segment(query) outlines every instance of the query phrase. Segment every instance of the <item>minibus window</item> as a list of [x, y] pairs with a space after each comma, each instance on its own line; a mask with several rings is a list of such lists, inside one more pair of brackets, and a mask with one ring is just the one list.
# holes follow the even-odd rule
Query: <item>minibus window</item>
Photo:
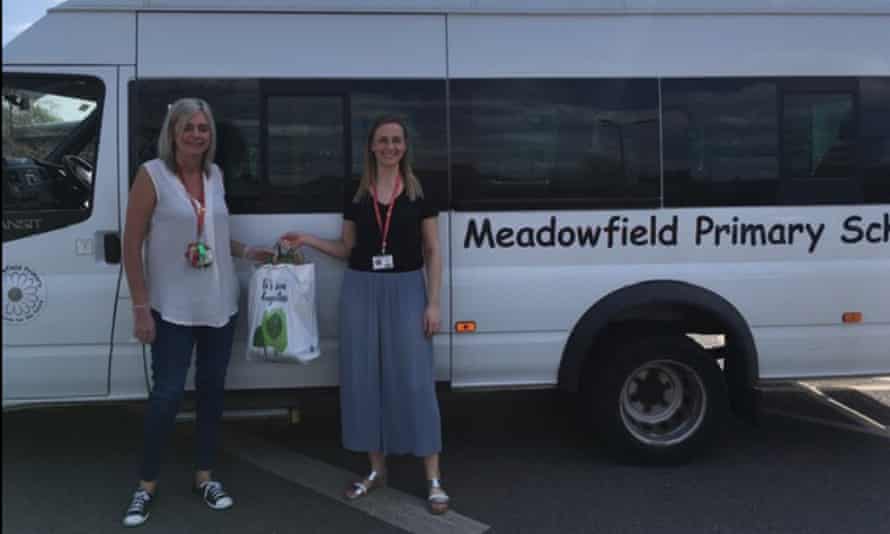
[[224, 173], [228, 207], [234, 214], [339, 212], [342, 208], [344, 187], [351, 180], [357, 180], [362, 171], [365, 137], [372, 122], [380, 115], [394, 115], [404, 120], [411, 135], [415, 174], [420, 178], [425, 193], [442, 208], [446, 206], [448, 189], [445, 90], [445, 80], [330, 79], [150, 79], [131, 83], [132, 107], [131, 177], [139, 163], [155, 157], [155, 144], [168, 104], [181, 97], [198, 96], [208, 101], [214, 112], [218, 134], [216, 162]]
[[836, 205], [889, 202], [890, 196], [890, 79], [886, 78], [763, 78], [667, 79], [662, 82], [662, 123], [664, 134], [664, 183], [665, 205], [678, 207], [713, 206]]
[[460, 209], [512, 209], [654, 207], [660, 203], [657, 86], [656, 80], [513, 79], [503, 80], [455, 80], [451, 82], [452, 166], [455, 205]]
[[664, 185], [665, 205], [672, 206], [768, 205], [776, 202], [779, 177], [777, 94], [776, 82], [768, 79], [671, 79], [662, 81], [664, 153]]
[[859, 156], [858, 160], [862, 172], [864, 195], [866, 203], [890, 203], [890, 76], [881, 78], [863, 78], [859, 81], [860, 95], [859, 125], [860, 137], [858, 147]]
[[292, 188], [314, 189], [316, 194], [323, 194], [322, 190], [330, 184], [336, 191], [340, 191], [342, 178], [345, 174], [344, 139], [345, 132], [343, 114], [344, 106], [343, 97], [284, 96], [280, 97], [268, 97], [266, 106], [268, 119], [267, 138], [268, 183], [274, 188]]
[[847, 204], [863, 202], [863, 192], [856, 168], [856, 150], [855, 95], [851, 92], [809, 92], [792, 89], [782, 93], [782, 178], [777, 204]]
[[[92, 78], [69, 76], [11, 75], [4, 76], [2, 105], [3, 123], [3, 212], [72, 212], [89, 215], [91, 208], [101, 110], [101, 103], [104, 87], [100, 81]], [[75, 215], [76, 220], [82, 220], [85, 215]]]
[[783, 175], [795, 178], [818, 178], [851, 176], [854, 172], [854, 149], [853, 94], [786, 94], [783, 103], [783, 130], [784, 140], [783, 147], [787, 165]]

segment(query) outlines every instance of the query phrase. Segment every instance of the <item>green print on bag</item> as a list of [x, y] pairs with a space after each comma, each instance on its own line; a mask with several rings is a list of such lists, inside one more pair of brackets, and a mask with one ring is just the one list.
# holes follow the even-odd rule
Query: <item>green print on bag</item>
[[287, 347], [287, 332], [286, 319], [284, 310], [280, 308], [265, 311], [260, 324], [256, 329], [253, 336], [253, 346], [258, 347], [270, 347], [274, 349], [278, 352], [284, 352]]

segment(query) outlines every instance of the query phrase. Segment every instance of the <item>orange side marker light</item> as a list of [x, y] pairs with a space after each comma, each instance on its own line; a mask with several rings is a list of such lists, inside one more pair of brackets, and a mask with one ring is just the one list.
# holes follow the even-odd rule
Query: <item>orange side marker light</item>
[[861, 312], [845, 312], [842, 316], [842, 322], [846, 324], [861, 323], [863, 318], [863, 317]]
[[472, 333], [476, 331], [476, 321], [459, 321], [455, 323], [455, 333]]

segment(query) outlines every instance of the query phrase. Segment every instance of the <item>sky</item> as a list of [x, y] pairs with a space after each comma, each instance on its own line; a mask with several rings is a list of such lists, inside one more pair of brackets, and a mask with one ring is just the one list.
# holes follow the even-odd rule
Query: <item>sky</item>
[[2, 44], [4, 47], [17, 35], [23, 31], [46, 13], [47, 9], [61, 3], [62, 0], [2, 0]]

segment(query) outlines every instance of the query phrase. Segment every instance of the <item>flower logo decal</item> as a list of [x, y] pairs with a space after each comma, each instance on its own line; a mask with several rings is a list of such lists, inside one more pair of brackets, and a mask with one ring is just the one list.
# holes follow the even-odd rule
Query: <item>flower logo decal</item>
[[44, 283], [36, 273], [27, 267], [19, 265], [11, 265], [3, 268], [2, 274], [3, 284], [2, 288], [3, 294], [3, 321], [8, 323], [19, 324], [27, 322], [39, 315], [46, 302], [46, 289]]

